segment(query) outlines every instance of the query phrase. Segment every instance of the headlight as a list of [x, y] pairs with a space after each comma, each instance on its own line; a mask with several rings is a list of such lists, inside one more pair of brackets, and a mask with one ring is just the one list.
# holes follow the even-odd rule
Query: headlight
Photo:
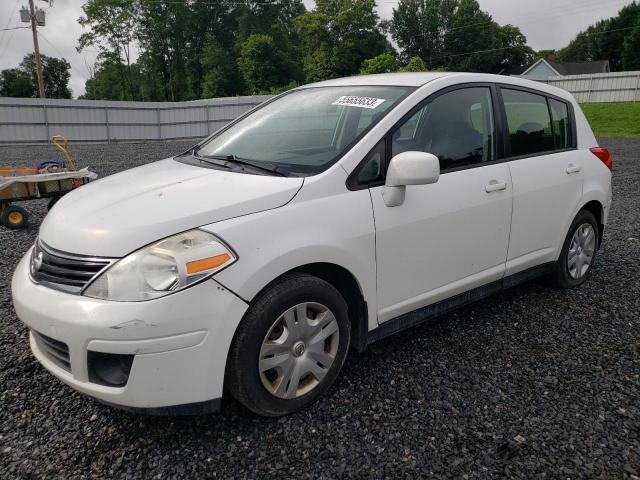
[[198, 229], [194, 229], [165, 239], [143, 248], [119, 260], [96, 278], [85, 290], [84, 295], [95, 298], [118, 301], [142, 301], [164, 296], [184, 288], [217, 272], [236, 261], [237, 257], [230, 248], [225, 245], [212, 234]]

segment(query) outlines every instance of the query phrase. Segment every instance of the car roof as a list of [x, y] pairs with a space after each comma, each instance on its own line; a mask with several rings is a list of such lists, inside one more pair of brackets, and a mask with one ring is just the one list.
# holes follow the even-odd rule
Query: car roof
[[297, 88], [302, 89], [316, 87], [345, 86], [397, 86], [420, 87], [432, 81], [445, 78], [456, 79], [461, 82], [486, 82], [525, 87], [544, 93], [558, 96], [569, 101], [573, 101], [573, 96], [565, 90], [540, 82], [519, 77], [483, 73], [461, 72], [439, 72], [390, 73], [369, 75], [357, 75], [350, 77], [338, 78], [305, 85]]
[[405, 86], [418, 87], [438, 78], [454, 75], [454, 72], [416, 72], [414, 73], [391, 73], [368, 75], [357, 75], [350, 77], [338, 78], [305, 85], [304, 87], [335, 86], [356, 86], [360, 85], [365, 86]]

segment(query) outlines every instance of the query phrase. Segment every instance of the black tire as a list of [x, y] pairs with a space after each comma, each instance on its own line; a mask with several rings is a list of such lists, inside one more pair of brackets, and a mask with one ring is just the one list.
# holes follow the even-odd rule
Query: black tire
[[[228, 356], [225, 383], [228, 390], [240, 403], [250, 410], [260, 415], [272, 417], [290, 414], [313, 403], [329, 389], [337, 377], [346, 357], [350, 341], [350, 324], [347, 311], [347, 305], [341, 294], [330, 284], [323, 280], [308, 274], [300, 273], [293, 273], [285, 275], [268, 286], [251, 304], [237, 330]], [[326, 371], [324, 378], [309, 391], [294, 398], [280, 398], [269, 392], [262, 382], [258, 366], [261, 348], [264, 340], [275, 321], [289, 309], [304, 302], [312, 302], [325, 306], [333, 313], [338, 325], [337, 350], [332, 364]]]
[[47, 206], [47, 210], [50, 211], [60, 198], [61, 197], [52, 197], [49, 201]]
[[[567, 289], [577, 287], [586, 281], [596, 260], [597, 250], [600, 243], [600, 233], [598, 224], [593, 214], [586, 210], [581, 210], [574, 219], [570, 227], [566, 237], [558, 260], [555, 265], [554, 270], [550, 277], [551, 283], [558, 288]], [[570, 273], [568, 263], [568, 257], [572, 239], [578, 228], [586, 224], [590, 224], [595, 235], [595, 245], [589, 266], [586, 272], [578, 278], [574, 278]]]
[[10, 229], [20, 229], [26, 227], [28, 223], [29, 216], [27, 211], [23, 208], [16, 205], [7, 205], [2, 211], [0, 215], [0, 224]]

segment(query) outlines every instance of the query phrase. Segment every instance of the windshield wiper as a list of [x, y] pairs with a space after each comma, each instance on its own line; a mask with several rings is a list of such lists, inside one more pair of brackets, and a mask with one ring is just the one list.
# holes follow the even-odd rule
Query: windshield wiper
[[235, 155], [204, 155], [202, 156], [197, 156], [196, 158], [210, 159], [215, 160], [222, 160], [228, 163], [234, 163], [240, 165], [249, 166], [253, 168], [271, 173], [280, 176], [290, 176], [289, 172], [285, 171], [279, 166], [271, 163], [252, 160], [239, 157]]
[[219, 167], [230, 169], [229, 163], [226, 159], [222, 159], [210, 157], [206, 157], [200, 156], [192, 152], [192, 157], [202, 163], [205, 163]]

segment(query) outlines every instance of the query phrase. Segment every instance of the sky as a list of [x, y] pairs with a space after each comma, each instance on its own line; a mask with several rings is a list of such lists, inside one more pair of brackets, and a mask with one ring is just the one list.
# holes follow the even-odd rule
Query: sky
[[[529, 44], [534, 50], [562, 48], [580, 31], [599, 20], [616, 15], [619, 9], [632, 1], [628, 0], [479, 0], [481, 8], [491, 14], [500, 25], [508, 23], [518, 26], [527, 38]], [[51, 7], [48, 0], [35, 0], [37, 5], [46, 11], [46, 26], [39, 28], [40, 50], [45, 55], [66, 58], [71, 65], [71, 78], [70, 85], [74, 98], [84, 93], [84, 84], [90, 74], [97, 52], [91, 48], [76, 52], [77, 40], [84, 29], [76, 22], [82, 13], [83, 0], [54, 0]], [[25, 55], [33, 51], [33, 43], [30, 28], [0, 31], [0, 70], [17, 66]], [[19, 21], [19, 9], [27, 4], [27, 0], [0, 0], [0, 29], [27, 26]], [[379, 16], [388, 19], [399, 0], [376, 0]], [[313, 8], [313, 0], [303, 0], [308, 8]]]

